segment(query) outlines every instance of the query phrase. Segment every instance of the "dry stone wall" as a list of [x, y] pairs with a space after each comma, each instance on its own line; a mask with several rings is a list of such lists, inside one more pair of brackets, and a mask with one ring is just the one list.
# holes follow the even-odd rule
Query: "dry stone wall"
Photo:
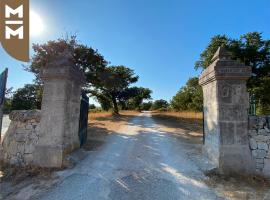
[[270, 177], [270, 153], [269, 149], [270, 143], [270, 116], [256, 117], [258, 116], [250, 116], [249, 119], [249, 143], [252, 154], [253, 159], [256, 164], [256, 169], [257, 173]]
[[3, 150], [3, 157], [4, 161], [11, 164], [20, 166], [31, 165], [33, 162], [33, 155], [40, 136], [40, 115], [41, 117], [40, 111], [36, 110], [30, 110], [28, 111], [14, 111], [9, 115], [11, 122], [8, 130], [3, 139], [3, 144], [2, 142]]

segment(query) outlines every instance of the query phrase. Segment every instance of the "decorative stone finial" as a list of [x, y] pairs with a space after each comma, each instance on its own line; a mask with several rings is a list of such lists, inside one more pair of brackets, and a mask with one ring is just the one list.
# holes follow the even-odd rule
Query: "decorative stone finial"
[[231, 54], [223, 47], [219, 47], [215, 54], [214, 55], [211, 61], [214, 62], [216, 60], [231, 60]]

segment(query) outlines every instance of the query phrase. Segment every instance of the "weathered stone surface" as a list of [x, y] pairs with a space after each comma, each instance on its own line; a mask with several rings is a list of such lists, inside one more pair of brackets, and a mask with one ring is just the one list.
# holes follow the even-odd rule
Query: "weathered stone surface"
[[258, 158], [264, 158], [266, 155], [267, 154], [265, 150], [253, 150], [252, 153], [253, 157]]
[[56, 56], [50, 63], [49, 63], [41, 68], [40, 76], [44, 83], [42, 106], [42, 113], [40, 127], [40, 138], [35, 153], [35, 164], [42, 167], [62, 167], [64, 154], [65, 152], [69, 152], [79, 147], [78, 131], [79, 127], [80, 102], [81, 88], [85, 81], [85, 78], [83, 74], [77, 66], [75, 66], [73, 56], [72, 57], [73, 52], [66, 51]]
[[[250, 149], [250, 143], [248, 135], [257, 135], [256, 128], [256, 118], [253, 126], [255, 131], [249, 133], [248, 130], [248, 115], [249, 99], [246, 87], [246, 81], [251, 75], [251, 68], [235, 60], [232, 60], [230, 54], [223, 48], [219, 48], [212, 60], [214, 62], [205, 69], [199, 79], [199, 83], [203, 88], [204, 106], [205, 144], [204, 149], [206, 149], [207, 155], [214, 163], [219, 168], [222, 173], [248, 173], [254, 170], [255, 172], [255, 164], [252, 160]], [[252, 144], [253, 148], [257, 149], [256, 139]]]
[[270, 134], [270, 129], [269, 128], [265, 126], [264, 128], [267, 133]]
[[39, 126], [40, 118], [40, 111], [13, 111], [10, 115], [11, 122], [8, 130], [3, 139], [3, 157], [4, 161], [11, 164], [24, 166], [25, 165], [31, 165], [33, 162], [33, 153], [39, 138], [39, 133], [36, 128]]
[[264, 129], [259, 129], [258, 132], [259, 135], [263, 135], [267, 136], [268, 134], [268, 132]]
[[270, 159], [270, 152], [269, 150], [265, 158], [268, 159]]
[[264, 117], [260, 117], [259, 119], [258, 126], [259, 129], [263, 129], [267, 124], [266, 123], [266, 119]]
[[[15, 121], [24, 122], [33, 120], [35, 122], [40, 122], [40, 119], [41, 115], [39, 110], [21, 110], [19, 111], [15, 111], [11, 112], [9, 116], [10, 120]], [[24, 126], [24, 123], [17, 123], [20, 125]]]
[[257, 149], [258, 147], [257, 143], [255, 139], [251, 138], [250, 141], [250, 148], [253, 150]]
[[[269, 120], [269, 116], [250, 116], [249, 119], [249, 136], [250, 148], [252, 152], [253, 160], [255, 161], [259, 176], [260, 175], [265, 176], [270, 178], [270, 161], [269, 163], [270, 156], [269, 145], [270, 147], [270, 142], [269, 123], [268, 125]], [[255, 150], [255, 141], [257, 143], [257, 147]]]
[[256, 159], [256, 163], [264, 164], [264, 159]]
[[254, 137], [253, 138], [258, 142], [264, 142], [268, 140], [270, 140], [270, 136], [258, 135]]
[[267, 144], [267, 143], [260, 142], [256, 143], [258, 144], [258, 149], [268, 151], [268, 147], [269, 148]]
[[249, 136], [253, 137], [258, 135], [257, 131], [253, 129], [248, 131], [249, 135]]
[[267, 177], [270, 177], [270, 159], [265, 159], [264, 162], [263, 174]]
[[262, 163], [256, 163], [256, 169], [258, 169], [262, 170], [264, 168], [264, 164]]

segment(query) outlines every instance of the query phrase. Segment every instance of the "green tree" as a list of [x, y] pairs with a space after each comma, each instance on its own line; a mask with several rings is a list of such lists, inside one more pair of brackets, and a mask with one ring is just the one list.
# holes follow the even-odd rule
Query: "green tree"
[[197, 69], [204, 69], [211, 64], [211, 60], [219, 46], [223, 46], [232, 53], [232, 58], [239, 59], [247, 65], [252, 67], [252, 71], [253, 75], [248, 81], [247, 86], [250, 93], [255, 95], [259, 108], [261, 114], [270, 114], [270, 50], [270, 40], [266, 40], [262, 38], [262, 34], [257, 32], [251, 32], [240, 36], [240, 39], [231, 39], [224, 35], [218, 35], [213, 37], [207, 47], [202, 53], [200, 57], [199, 61], [196, 62], [195, 67]]
[[202, 111], [203, 105], [203, 96], [202, 89], [198, 82], [199, 81], [197, 77], [193, 77], [188, 80], [185, 86], [181, 88], [173, 98], [172, 97], [171, 105], [174, 110], [181, 111], [189, 110], [190, 111]]
[[89, 87], [95, 85], [99, 80], [99, 74], [103, 72], [105, 68], [108, 63], [107, 62], [102, 55], [98, 53], [98, 51], [92, 48], [82, 44], [78, 44], [75, 36], [65, 39], [58, 39], [54, 41], [49, 41], [44, 44], [33, 44], [34, 56], [32, 57], [32, 61], [30, 65], [25, 67], [26, 70], [31, 72], [35, 74], [37, 83], [40, 84], [40, 80], [39, 75], [41, 67], [45, 66], [58, 56], [67, 50], [71, 51], [74, 59], [75, 65], [84, 71], [87, 81]]
[[144, 100], [148, 100], [151, 99], [151, 95], [152, 91], [150, 89], [141, 87], [131, 87], [126, 89], [119, 95], [119, 99], [120, 105], [126, 109], [131, 109], [129, 110], [136, 109], [140, 109], [140, 105], [142, 104]]
[[23, 110], [40, 109], [41, 107], [41, 98], [40, 94], [41, 94], [39, 86], [32, 84], [28, 84], [21, 88], [16, 91], [15, 92], [12, 98], [11, 105], [11, 110]]
[[131, 84], [137, 82], [139, 77], [135, 75], [134, 71], [124, 66], [109, 66], [111, 67], [106, 67], [103, 73], [99, 74], [100, 78], [100, 81], [96, 83], [94, 90], [90, 91], [94, 94], [102, 94], [106, 96], [112, 102], [113, 110], [114, 114], [119, 114], [119, 110], [118, 106], [119, 100], [123, 92], [127, 89], [128, 89]]
[[154, 101], [152, 106], [151, 109], [152, 110], [164, 110], [168, 109], [169, 105], [169, 103], [165, 100], [162, 99]]
[[151, 101], [147, 102], [143, 102], [140, 107], [140, 110], [147, 111], [149, 111], [151, 108], [153, 104], [153, 102]]
[[[128, 89], [131, 84], [137, 82], [139, 77], [135, 75], [134, 71], [124, 66], [107, 66], [108, 62], [104, 58], [98, 51], [91, 48], [85, 45], [80, 44], [76, 41], [76, 37], [72, 37], [67, 39], [59, 39], [55, 41], [50, 41], [46, 43], [41, 45], [37, 44], [33, 45], [34, 53], [31, 64], [25, 68], [36, 75], [36, 83], [40, 85], [42, 84], [39, 77], [39, 74], [41, 67], [45, 66], [58, 56], [63, 53], [67, 50], [72, 53], [74, 60], [74, 64], [83, 70], [87, 80], [87, 84], [84, 88], [85, 91], [89, 93], [98, 100], [101, 105], [103, 109], [107, 110], [113, 108], [114, 113], [118, 115], [119, 111], [118, 104], [121, 103], [121, 95], [124, 91]], [[140, 102], [141, 97], [137, 96], [135, 104], [136, 103]]]
[[107, 97], [105, 93], [102, 93], [102, 91], [98, 91], [97, 89], [92, 89], [91, 92], [91, 96], [94, 97], [95, 97], [95, 98], [99, 103], [101, 106], [102, 110], [107, 111], [108, 111], [112, 108], [112, 104], [110, 100], [111, 99]]

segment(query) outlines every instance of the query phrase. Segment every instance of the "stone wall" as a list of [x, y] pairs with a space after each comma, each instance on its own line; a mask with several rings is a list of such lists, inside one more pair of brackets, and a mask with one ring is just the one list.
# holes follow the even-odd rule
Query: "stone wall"
[[270, 153], [269, 149], [270, 143], [270, 116], [264, 116], [260, 117], [254, 116], [250, 116], [249, 119], [249, 139], [250, 147], [252, 154], [253, 161], [256, 163], [256, 172], [264, 176], [270, 177]]
[[9, 115], [11, 122], [9, 127], [3, 139], [2, 145], [3, 149], [3, 157], [4, 161], [11, 164], [23, 166], [27, 165], [31, 165], [33, 162], [33, 155], [34, 151], [39, 139], [40, 119], [40, 115], [41, 117], [40, 111], [34, 110], [30, 110], [28, 111], [14, 111]]

